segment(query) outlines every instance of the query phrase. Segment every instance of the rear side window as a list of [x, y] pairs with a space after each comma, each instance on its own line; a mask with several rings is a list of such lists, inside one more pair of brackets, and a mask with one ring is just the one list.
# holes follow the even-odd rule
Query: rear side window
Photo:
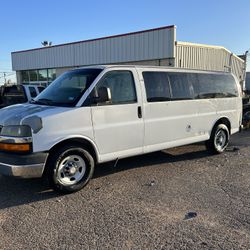
[[238, 92], [236, 84], [234, 79], [232, 75], [214, 74], [197, 74], [197, 78], [193, 83], [194, 90], [195, 96], [196, 99], [205, 98], [217, 98], [232, 97], [236, 97], [238, 96]]
[[36, 87], [38, 88], [39, 93], [41, 93], [45, 88], [41, 86]]
[[31, 97], [36, 97], [37, 95], [35, 88], [36, 87], [29, 87], [29, 89]]
[[27, 98], [25, 94], [24, 90], [22, 86], [14, 85], [16, 86], [10, 86], [2, 87], [1, 91], [2, 97], [2, 102], [4, 105], [5, 106], [13, 105], [14, 104], [27, 102]]
[[134, 79], [131, 71], [111, 71], [106, 74], [98, 84], [97, 89], [101, 87], [106, 87], [110, 89], [111, 95], [111, 99], [112, 103], [110, 104], [120, 104], [133, 103], [137, 102], [137, 99], [135, 86]]
[[148, 102], [160, 102], [169, 101], [170, 99], [170, 90], [168, 76], [166, 72], [143, 72], [143, 75], [146, 92]]
[[185, 73], [168, 73], [168, 77], [169, 76], [172, 93], [172, 99], [175, 100], [182, 100], [193, 99], [193, 88], [192, 83], [193, 79], [191, 74]]

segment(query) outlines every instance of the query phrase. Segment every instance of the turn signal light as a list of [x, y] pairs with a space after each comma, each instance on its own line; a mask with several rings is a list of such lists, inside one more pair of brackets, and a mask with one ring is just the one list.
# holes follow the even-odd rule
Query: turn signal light
[[29, 144], [12, 144], [0, 143], [0, 150], [6, 151], [19, 152], [27, 152], [31, 150], [31, 145]]

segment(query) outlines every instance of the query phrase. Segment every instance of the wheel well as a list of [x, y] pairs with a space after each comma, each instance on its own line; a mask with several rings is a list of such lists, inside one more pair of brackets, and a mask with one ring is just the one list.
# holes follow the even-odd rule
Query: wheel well
[[59, 148], [69, 144], [78, 144], [82, 147], [86, 149], [92, 156], [95, 162], [97, 162], [97, 153], [92, 143], [85, 139], [79, 138], [70, 138], [72, 139], [68, 139], [61, 142], [52, 147], [49, 151], [49, 154], [53, 153], [55, 151]]
[[225, 124], [227, 127], [229, 131], [229, 134], [231, 134], [231, 124], [228, 118], [224, 117], [222, 118], [221, 118], [215, 123], [214, 128], [218, 125], [221, 124]]

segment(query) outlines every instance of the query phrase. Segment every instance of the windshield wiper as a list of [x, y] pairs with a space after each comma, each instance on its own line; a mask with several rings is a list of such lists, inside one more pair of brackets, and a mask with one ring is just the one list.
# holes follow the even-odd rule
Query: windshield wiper
[[33, 99], [29, 102], [35, 104], [49, 105], [53, 104], [53, 101], [49, 99], [43, 98], [36, 100]]

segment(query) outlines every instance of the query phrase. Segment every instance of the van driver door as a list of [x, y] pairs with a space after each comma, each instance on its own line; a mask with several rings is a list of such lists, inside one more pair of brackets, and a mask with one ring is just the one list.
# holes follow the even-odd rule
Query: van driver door
[[120, 69], [110, 70], [105, 74], [97, 84], [93, 91], [96, 93], [101, 90], [108, 90], [110, 95], [110, 100], [103, 102], [97, 98], [96, 103], [91, 105], [92, 120], [94, 132], [94, 136], [100, 155], [100, 161], [105, 161], [139, 154], [143, 152], [144, 124], [141, 112], [142, 103], [140, 86], [137, 77], [136, 69], [126, 70], [122, 68]]

